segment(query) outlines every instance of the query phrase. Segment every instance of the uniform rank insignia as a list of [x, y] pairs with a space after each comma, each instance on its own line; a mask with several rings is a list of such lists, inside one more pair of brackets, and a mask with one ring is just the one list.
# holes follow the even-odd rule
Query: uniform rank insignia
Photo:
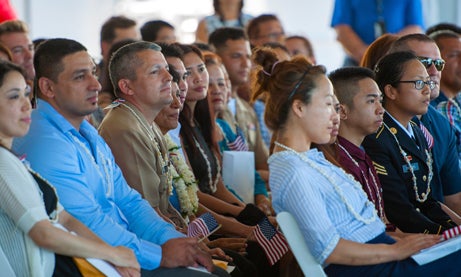
[[385, 167], [373, 161], [374, 162], [372, 162], [374, 166], [377, 173], [377, 174], [384, 175], [388, 175], [387, 171]]

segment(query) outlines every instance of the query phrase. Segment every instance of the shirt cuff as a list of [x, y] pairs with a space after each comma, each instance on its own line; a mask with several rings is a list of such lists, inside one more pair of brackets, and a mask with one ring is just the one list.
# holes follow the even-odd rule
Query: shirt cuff
[[148, 241], [142, 240], [141, 239], [141, 244], [139, 249], [139, 253], [137, 253], [137, 257], [138, 261], [139, 262], [142, 269], [149, 270], [153, 270], [159, 267], [160, 265], [162, 254], [162, 250], [161, 246]]

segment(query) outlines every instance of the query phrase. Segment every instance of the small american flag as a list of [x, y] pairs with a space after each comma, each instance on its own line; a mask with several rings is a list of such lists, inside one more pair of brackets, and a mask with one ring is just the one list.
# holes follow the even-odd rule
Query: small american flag
[[227, 143], [228, 147], [231, 151], [248, 151], [248, 147], [246, 143], [244, 138], [241, 136], [239, 134], [233, 142], [229, 142]]
[[457, 226], [452, 228], [448, 230], [447, 230], [442, 233], [443, 239], [443, 240], [447, 240], [451, 238], [455, 237], [461, 234], [461, 226]]
[[267, 217], [264, 217], [258, 224], [255, 229], [254, 233], [256, 240], [260, 245], [263, 249], [269, 262], [271, 266], [277, 262], [289, 249], [288, 244], [284, 236], [278, 231], [275, 228], [269, 221]]
[[419, 126], [426, 140], [428, 145], [428, 149], [430, 150], [434, 145], [434, 139], [433, 137], [427, 128], [426, 128], [421, 122]]
[[206, 236], [212, 232], [212, 231], [218, 227], [218, 223], [211, 213], [208, 212], [203, 214], [191, 222], [188, 226], [188, 232], [187, 236], [190, 237], [202, 237]]

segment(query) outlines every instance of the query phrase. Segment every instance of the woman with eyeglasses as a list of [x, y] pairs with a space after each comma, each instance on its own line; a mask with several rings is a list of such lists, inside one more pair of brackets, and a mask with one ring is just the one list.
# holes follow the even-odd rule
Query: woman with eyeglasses
[[376, 66], [376, 81], [384, 96], [383, 105], [386, 111], [384, 115], [383, 124], [376, 133], [365, 138], [363, 145], [367, 153], [372, 159], [382, 185], [386, 214], [389, 220], [401, 230], [408, 233], [421, 233], [440, 234], [444, 231], [456, 225], [442, 209], [439, 203], [432, 197], [431, 188], [431, 183], [434, 173], [433, 158], [426, 139], [431, 134], [425, 133], [412, 119], [415, 115], [426, 114], [430, 101], [430, 92], [437, 85], [430, 78], [423, 63], [412, 52], [396, 52], [383, 57]]

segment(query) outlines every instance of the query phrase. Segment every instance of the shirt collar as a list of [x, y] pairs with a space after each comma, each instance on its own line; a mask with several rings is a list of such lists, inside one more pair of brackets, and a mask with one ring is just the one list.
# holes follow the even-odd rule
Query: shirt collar
[[406, 127], [405, 127], [390, 114], [391, 113], [386, 112], [389, 116], [399, 127], [405, 131], [410, 138], [415, 138], [415, 136], [413, 130], [411, 126], [411, 125], [410, 121]]
[[357, 146], [346, 139], [338, 135], [337, 140], [338, 143], [346, 149], [353, 158], [359, 159], [365, 161], [366, 159], [366, 154], [364, 150], [362, 148], [358, 147]]
[[89, 141], [95, 131], [94, 127], [88, 122], [85, 120], [81, 123], [79, 131], [76, 130], [72, 124], [64, 117], [50, 104], [42, 99], [38, 99], [37, 106], [37, 112], [41, 113], [52, 124], [58, 129], [62, 132], [65, 133], [69, 132], [75, 134], [79, 134], [85, 136]]

